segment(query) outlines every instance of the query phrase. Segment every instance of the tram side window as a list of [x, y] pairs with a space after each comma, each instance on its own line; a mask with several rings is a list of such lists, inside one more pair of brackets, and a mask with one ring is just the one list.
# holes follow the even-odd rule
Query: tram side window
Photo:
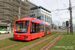
[[36, 23], [36, 32], [40, 32], [40, 24]]
[[36, 29], [35, 23], [31, 23], [31, 26], [30, 33], [35, 33], [36, 32], [35, 27]]
[[48, 30], [49, 32], [51, 28], [49, 27], [51, 26], [48, 26]]
[[44, 28], [43, 30], [43, 25], [38, 23], [31, 23], [31, 28], [30, 33], [32, 33], [43, 32]]
[[40, 24], [40, 32], [43, 32], [44, 30], [44, 25], [42, 24]]
[[46, 24], [46, 30], [49, 31], [50, 27], [51, 26], [47, 26]]

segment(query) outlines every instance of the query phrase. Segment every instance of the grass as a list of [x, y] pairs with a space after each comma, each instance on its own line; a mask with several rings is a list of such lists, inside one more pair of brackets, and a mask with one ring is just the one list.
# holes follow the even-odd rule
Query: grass
[[55, 35], [55, 36], [50, 39], [49, 39], [45, 41], [40, 44], [37, 45], [27, 50], [39, 50], [48, 43], [56, 37], [59, 35]]
[[0, 48], [3, 47], [8, 46], [14, 44], [22, 43], [20, 40], [19, 42], [14, 40], [12, 39], [14, 38], [12, 38], [8, 39], [0, 40], [0, 43], [6, 43], [1, 45], [0, 44]]
[[28, 42], [26, 41], [21, 41], [13, 40], [13, 38], [8, 39], [0, 40], [0, 43], [5, 43], [7, 44], [0, 45], [0, 49], [2, 47], [8, 46], [14, 44], [20, 44], [6, 49], [4, 50], [17, 50], [21, 48], [34, 43], [44, 39], [53, 35], [57, 33], [58, 32], [52, 32], [52, 33], [48, 35], [41, 38], [36, 39]]
[[61, 37], [54, 45], [55, 46], [53, 46], [48, 50], [75, 50], [75, 32], [72, 36], [72, 34], [68, 34], [67, 36], [67, 33], [64, 33]]

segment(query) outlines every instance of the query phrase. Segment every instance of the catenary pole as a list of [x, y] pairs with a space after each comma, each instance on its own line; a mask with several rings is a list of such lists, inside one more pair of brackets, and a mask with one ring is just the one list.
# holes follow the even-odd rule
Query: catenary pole
[[69, 5], [70, 17], [70, 34], [73, 34], [73, 30], [72, 21], [72, 9], [71, 4], [71, 0], [69, 0]]

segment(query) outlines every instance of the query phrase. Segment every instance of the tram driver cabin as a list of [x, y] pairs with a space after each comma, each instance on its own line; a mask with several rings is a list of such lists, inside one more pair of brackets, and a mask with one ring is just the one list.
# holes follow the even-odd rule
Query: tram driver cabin
[[[34, 18], [21, 18], [23, 19], [19, 19], [15, 21], [14, 26], [14, 28], [13, 37], [14, 35], [13, 39], [18, 40], [29, 41], [43, 36], [50, 34], [50, 26], [51, 28], [50, 24], [38, 19]], [[44, 29], [45, 28], [45, 32]], [[45, 24], [45, 27], [44, 26]]]

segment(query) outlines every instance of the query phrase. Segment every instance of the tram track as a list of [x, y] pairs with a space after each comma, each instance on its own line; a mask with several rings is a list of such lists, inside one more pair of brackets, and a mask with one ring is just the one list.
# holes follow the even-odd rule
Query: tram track
[[11, 47], [21, 44], [23, 43], [16, 43], [18, 44], [14, 44], [3, 47], [0, 48], [0, 50], [4, 50]]
[[5, 43], [0, 43], [0, 45], [7, 44]]
[[0, 50], [3, 50], [7, 48], [12, 47], [16, 45], [19, 45], [17, 44], [13, 44], [5, 47], [0, 48]]
[[[40, 41], [32, 44], [33, 44], [26, 46], [18, 50], [28, 50], [29, 48], [31, 48], [55, 36], [56, 34], [44, 39]], [[58, 33], [57, 34], [58, 34]]]
[[50, 47], [54, 45], [56, 41], [60, 38], [63, 33], [61, 34], [54, 39], [46, 45], [39, 50], [49, 50]]

